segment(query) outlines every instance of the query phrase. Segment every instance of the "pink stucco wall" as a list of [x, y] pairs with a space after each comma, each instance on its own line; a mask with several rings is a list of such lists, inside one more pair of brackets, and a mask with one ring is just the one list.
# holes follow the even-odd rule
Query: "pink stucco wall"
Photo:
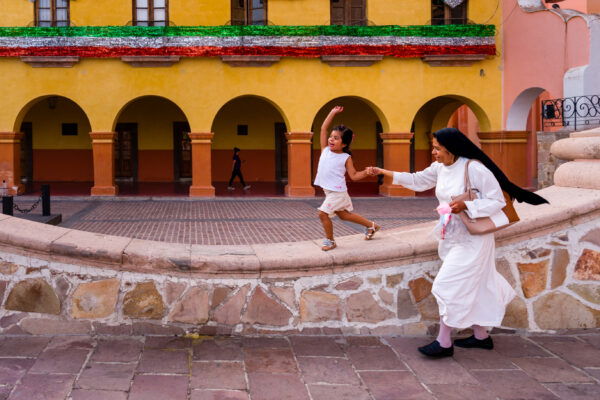
[[589, 57], [589, 39], [585, 21], [579, 17], [572, 18], [567, 24], [559, 15], [549, 11], [525, 12], [516, 4], [517, 0], [504, 0], [503, 5], [503, 13], [504, 23], [502, 29], [503, 46], [502, 53], [504, 64], [503, 103], [503, 119], [506, 127], [506, 120], [511, 106], [522, 92], [531, 88], [539, 88], [548, 91], [551, 98], [563, 97], [563, 78], [566, 71], [574, 66], [587, 64]]

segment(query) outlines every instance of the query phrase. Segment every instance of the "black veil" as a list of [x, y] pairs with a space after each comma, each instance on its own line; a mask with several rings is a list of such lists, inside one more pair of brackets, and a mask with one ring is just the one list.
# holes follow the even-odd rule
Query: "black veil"
[[464, 157], [470, 159], [475, 159], [481, 162], [491, 171], [498, 181], [502, 189], [519, 202], [525, 202], [534, 205], [549, 203], [546, 199], [534, 193], [521, 188], [510, 181], [506, 176], [494, 162], [466, 136], [456, 128], [443, 128], [433, 133], [433, 135], [440, 144], [446, 148], [449, 152], [458, 157]]

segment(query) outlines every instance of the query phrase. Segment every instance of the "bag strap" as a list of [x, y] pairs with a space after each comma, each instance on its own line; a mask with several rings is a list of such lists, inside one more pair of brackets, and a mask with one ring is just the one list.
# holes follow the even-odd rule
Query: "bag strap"
[[464, 181], [465, 191], [466, 192], [470, 193], [470, 191], [472, 187], [470, 181], [468, 172], [469, 164], [471, 163], [472, 159], [469, 159], [465, 165]]

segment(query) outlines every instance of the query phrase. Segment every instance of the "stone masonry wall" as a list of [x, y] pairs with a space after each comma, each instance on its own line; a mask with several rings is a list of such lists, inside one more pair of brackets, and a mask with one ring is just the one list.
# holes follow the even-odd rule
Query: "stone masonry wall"
[[552, 132], [541, 131], [537, 132], [538, 178], [538, 189], [540, 189], [554, 185], [554, 173], [560, 165], [566, 162], [566, 160], [560, 160], [550, 153], [550, 146], [556, 141], [561, 139], [568, 138], [571, 131], [560, 131]]
[[[439, 319], [437, 305], [431, 293], [432, 282], [441, 263], [436, 261], [370, 270], [293, 278], [211, 279], [128, 272], [48, 262], [31, 257], [0, 253], [0, 333], [5, 334], [181, 334], [194, 331], [202, 334], [311, 333], [383, 334], [423, 335], [428, 333]], [[497, 249], [497, 267], [519, 294], [509, 306], [502, 325], [507, 329], [541, 331], [598, 327], [600, 323], [600, 218], [577, 226]]]

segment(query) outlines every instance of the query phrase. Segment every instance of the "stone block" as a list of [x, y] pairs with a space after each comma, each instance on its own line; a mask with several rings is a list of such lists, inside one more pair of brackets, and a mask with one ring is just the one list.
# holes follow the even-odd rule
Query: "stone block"
[[508, 305], [506, 309], [503, 321], [502, 320], [501, 326], [515, 328], [529, 328], [528, 318], [528, 314], [527, 307], [524, 300], [519, 297], [515, 297]]
[[319, 291], [304, 291], [301, 293], [300, 304], [300, 317], [302, 322], [315, 322], [335, 320], [341, 320], [342, 311], [341, 300], [337, 295]]
[[4, 297], [5, 291], [8, 284], [8, 281], [0, 281], [0, 305]]
[[[66, 230], [67, 232], [55, 240], [50, 242], [49, 251], [58, 256], [77, 259], [84, 259], [90, 263], [102, 265], [107, 263], [120, 267], [123, 257], [123, 251], [132, 239], [129, 238], [75, 230]], [[52, 229], [59, 229], [56, 226]]]
[[18, 323], [21, 319], [25, 318], [28, 314], [26, 313], [13, 313], [15, 314], [6, 315], [1, 318], [0, 319], [0, 328], [6, 328], [14, 325]]
[[584, 249], [575, 266], [574, 277], [575, 279], [584, 280], [595, 280], [600, 281], [600, 252], [589, 249]]
[[554, 252], [552, 260], [552, 270], [550, 288], [554, 289], [560, 286], [564, 283], [566, 277], [567, 269], [570, 259], [568, 250], [563, 248], [556, 248]]
[[558, 292], [552, 292], [542, 297], [534, 302], [533, 307], [535, 320], [538, 326], [542, 329], [564, 329], [593, 328], [597, 326], [600, 318], [600, 311], [592, 309], [570, 296], [566, 294]]
[[381, 284], [382, 280], [382, 278], [381, 276], [377, 276], [375, 277], [371, 277], [367, 278], [367, 280], [370, 284], [377, 285]]
[[123, 267], [128, 270], [159, 273], [164, 272], [180, 274], [187, 274], [191, 269], [191, 244], [171, 243], [135, 239], [131, 239], [123, 251]]
[[431, 293], [432, 283], [424, 278], [420, 278], [409, 281], [408, 285], [412, 293], [414, 298], [417, 303], [424, 299]]
[[497, 260], [496, 261], [496, 268], [499, 273], [505, 278], [510, 285], [514, 288], [516, 287], [516, 281], [511, 269], [510, 264], [505, 258], [501, 258]]
[[126, 294], [123, 301], [123, 311], [124, 315], [133, 318], [161, 319], [164, 313], [164, 306], [162, 298], [160, 294], [157, 290], [154, 282], [143, 282], [137, 284], [135, 288], [127, 293]]
[[568, 285], [568, 288], [583, 298], [588, 301], [596, 304], [600, 304], [600, 285], [596, 284], [578, 284], [575, 283]]
[[295, 291], [293, 287], [281, 287], [271, 286], [270, 289], [277, 297], [292, 309], [296, 309], [297, 307], [295, 296]]
[[250, 299], [245, 313], [243, 314], [242, 321], [246, 323], [277, 326], [284, 326], [289, 324], [289, 321], [292, 315], [288, 309], [266, 294], [261, 287], [257, 287]]
[[403, 278], [403, 273], [398, 273], [400, 274], [395, 274], [386, 276], [386, 286], [390, 288], [392, 288], [396, 286], [402, 282]]
[[549, 260], [545, 260], [537, 263], [518, 263], [517, 266], [520, 274], [521, 286], [525, 297], [530, 298], [540, 293], [546, 289]]
[[11, 275], [18, 271], [19, 267], [19, 266], [13, 263], [8, 262], [4, 261], [0, 261], [0, 274], [9, 275]]
[[71, 284], [65, 276], [59, 276], [55, 281], [54, 287], [57, 294], [62, 305], [63, 304], [64, 304], [68, 297], [68, 294], [71, 288]]
[[35, 278], [18, 282], [12, 289], [6, 301], [5, 308], [9, 310], [50, 314], [60, 314], [61, 306], [58, 297], [51, 286], [43, 278]]
[[73, 295], [72, 300], [71, 314], [73, 318], [102, 318], [107, 317], [115, 311], [119, 290], [120, 282], [116, 279], [108, 279], [87, 283], [83, 283], [78, 286]]
[[419, 314], [419, 313], [412, 301], [410, 294], [410, 290], [406, 289], [399, 289], [397, 297], [397, 314], [399, 319], [404, 319], [411, 318]]
[[164, 325], [155, 323], [145, 322], [134, 322], [132, 325], [132, 333], [134, 336], [141, 335], [180, 335], [185, 333], [185, 330], [179, 327], [172, 325]]
[[363, 283], [362, 279], [358, 277], [353, 277], [351, 278], [346, 280], [342, 282], [341, 282], [335, 286], [335, 289], [344, 291], [347, 290], [355, 290], [359, 288]]
[[386, 304], [389, 305], [393, 304], [394, 298], [393, 299], [393, 294], [389, 292], [382, 288], [378, 291], [378, 295], [381, 300]]
[[413, 322], [415, 323], [410, 323], [402, 325], [402, 333], [403, 335], [412, 336], [423, 336], [428, 334], [428, 327], [422, 322]]
[[372, 294], [366, 290], [350, 296], [346, 299], [346, 314], [349, 322], [361, 322], [376, 323], [393, 317], [395, 315], [388, 310], [380, 306], [375, 300]]
[[211, 308], [214, 309], [220, 305], [229, 295], [233, 290], [231, 287], [223, 286], [219, 286], [214, 288], [211, 303]]
[[237, 293], [224, 302], [221, 307], [214, 311], [213, 318], [218, 323], [229, 325], [235, 325], [240, 323], [242, 309], [246, 301], [247, 295], [250, 289], [250, 284], [247, 284], [238, 290]]
[[169, 321], [179, 322], [193, 324], [200, 324], [208, 321], [209, 313], [209, 293], [207, 289], [199, 287], [192, 287], [186, 292], [181, 300], [177, 303], [176, 303], [168, 317]]
[[421, 316], [421, 320], [438, 321], [439, 319], [439, 308], [436, 300], [434, 296], [430, 295], [416, 305]]
[[580, 242], [588, 242], [600, 247], [600, 228], [596, 228], [587, 232], [580, 240]]
[[165, 301], [168, 305], [172, 305], [176, 300], [178, 300], [187, 287], [187, 283], [170, 282], [165, 283]]
[[540, 258], [546, 257], [550, 255], [551, 254], [551, 250], [547, 248], [539, 247], [541, 248], [529, 249], [531, 250], [526, 250], [524, 257], [534, 260]]

